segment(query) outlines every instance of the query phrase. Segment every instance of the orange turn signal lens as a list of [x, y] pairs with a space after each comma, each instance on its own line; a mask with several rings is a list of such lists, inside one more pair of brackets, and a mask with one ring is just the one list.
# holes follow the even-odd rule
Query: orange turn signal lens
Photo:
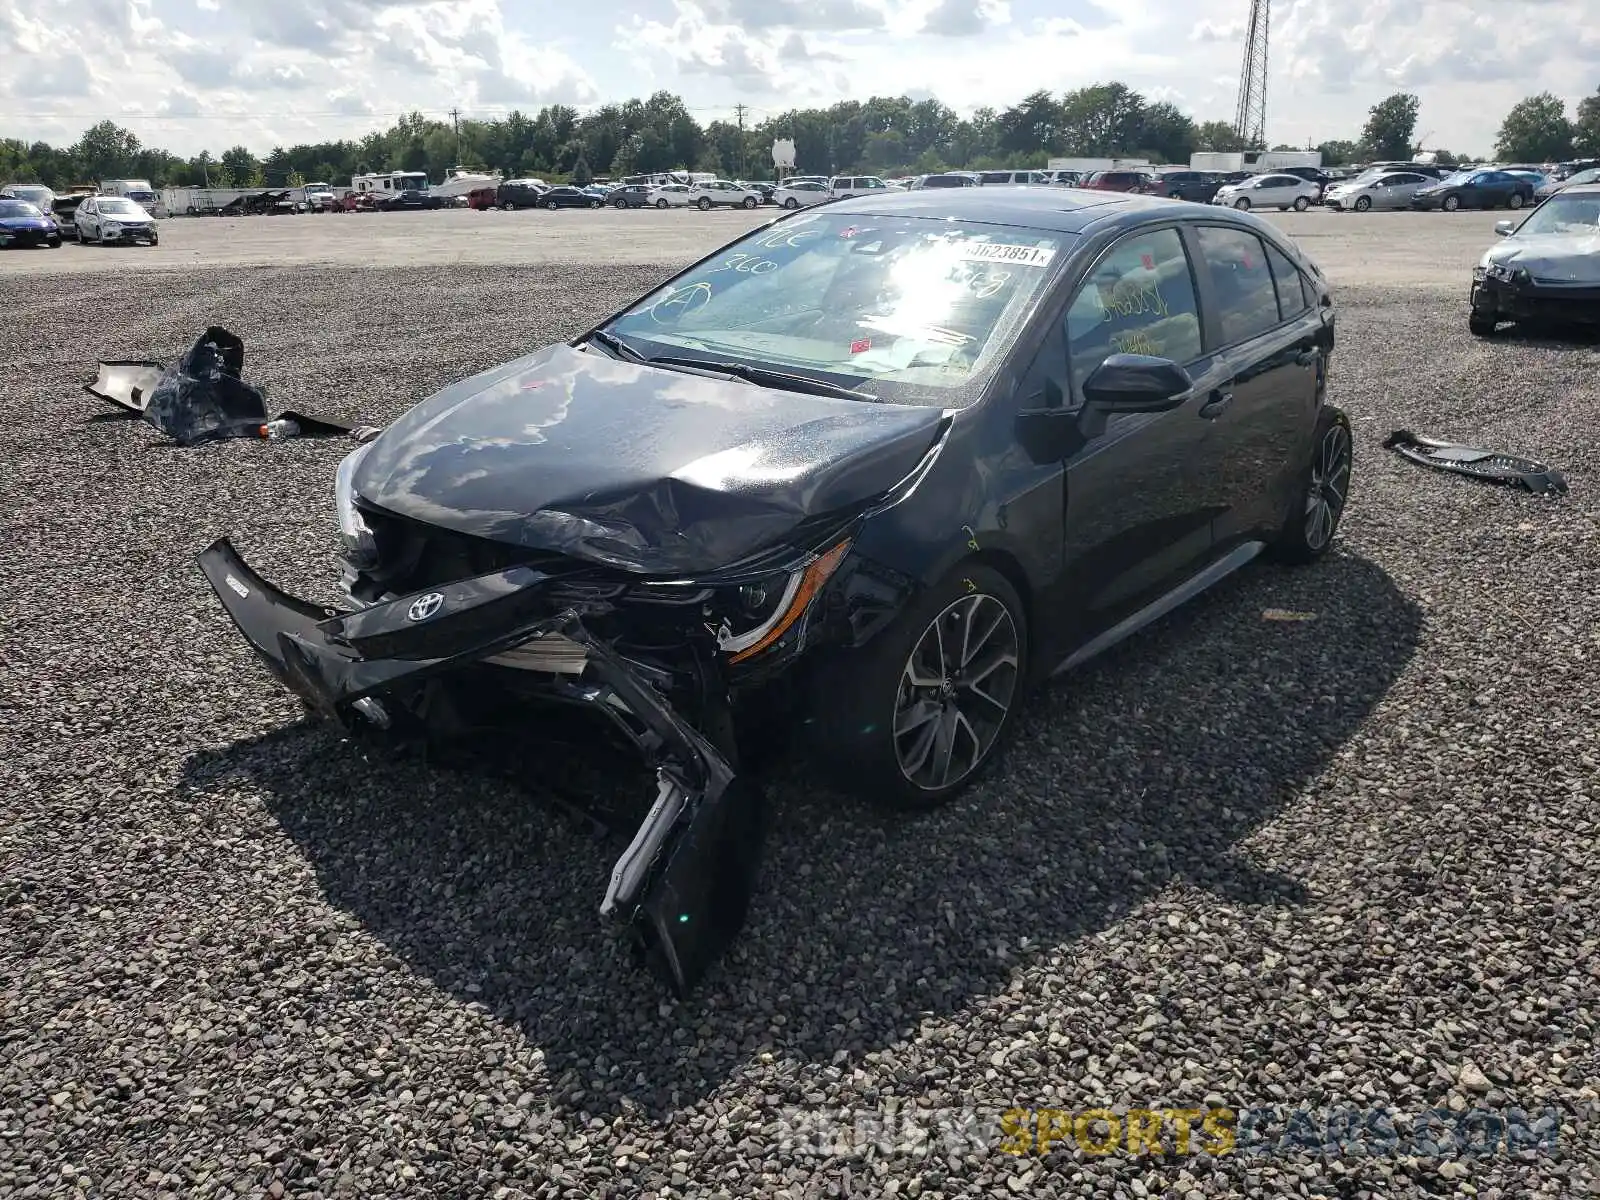
[[737, 663], [758, 654], [778, 641], [798, 620], [821, 589], [843, 561], [852, 543], [847, 538], [814, 560], [804, 569], [800, 584], [786, 609], [759, 641], [731, 656], [729, 663]]

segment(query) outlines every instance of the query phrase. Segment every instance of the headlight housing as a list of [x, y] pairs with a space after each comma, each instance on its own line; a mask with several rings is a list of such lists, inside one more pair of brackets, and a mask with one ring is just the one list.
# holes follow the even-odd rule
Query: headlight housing
[[1488, 268], [1487, 272], [1488, 276], [1502, 281], [1520, 284], [1527, 282], [1532, 278], [1526, 268], [1498, 263], [1493, 263]]
[[338, 522], [346, 556], [353, 566], [364, 569], [377, 565], [377, 549], [374, 536], [355, 504], [354, 475], [361, 462], [374, 443], [369, 442], [359, 447], [342, 459], [337, 468], [335, 482], [335, 501]]
[[719, 590], [721, 624], [716, 630], [717, 643], [732, 665], [753, 657], [772, 647], [803, 618], [822, 589], [844, 561], [852, 542], [847, 537], [823, 552], [812, 554], [794, 569], [742, 582]]

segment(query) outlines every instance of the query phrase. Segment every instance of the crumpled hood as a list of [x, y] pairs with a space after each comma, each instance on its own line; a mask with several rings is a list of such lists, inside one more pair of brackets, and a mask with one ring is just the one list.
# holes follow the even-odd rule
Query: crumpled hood
[[1553, 234], [1511, 237], [1489, 248], [1480, 261], [1480, 266], [1498, 265], [1524, 268], [1536, 279], [1552, 282], [1600, 286], [1600, 229], [1593, 235]]
[[893, 487], [911, 473], [940, 435], [945, 419], [939, 408], [890, 405], [812, 396], [651, 367], [557, 344], [452, 386], [413, 408], [373, 441], [352, 482], [363, 500], [387, 511], [473, 536], [566, 554], [640, 573], [688, 575], [725, 566], [778, 541], [807, 518], [847, 509]]

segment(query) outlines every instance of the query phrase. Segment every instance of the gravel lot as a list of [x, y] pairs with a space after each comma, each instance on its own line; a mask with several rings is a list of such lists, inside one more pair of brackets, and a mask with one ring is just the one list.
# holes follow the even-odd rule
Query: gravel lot
[[[1600, 825], [1595, 816], [1600, 707], [1591, 679], [1600, 650], [1595, 348], [1469, 339], [1460, 266], [1488, 241], [1491, 218], [1288, 218], [1342, 286], [1335, 392], [1355, 420], [1358, 477], [1338, 556], [1308, 571], [1250, 570], [1050, 693], [1031, 713], [1005, 766], [958, 806], [922, 820], [882, 819], [822, 790], [799, 763], [782, 768], [770, 858], [744, 939], [691, 1003], [667, 1003], [604, 936], [594, 910], [617, 847], [506, 784], [362, 757], [313, 726], [254, 663], [192, 562], [223, 531], [280, 584], [331, 599], [335, 441], [171, 449], [142, 425], [109, 419], [79, 387], [98, 357], [174, 357], [210, 321], [244, 335], [247, 373], [284, 405], [318, 403], [382, 423], [441, 385], [573, 331], [744, 222], [676, 213], [676, 233], [638, 237], [631, 267], [584, 238], [551, 265], [485, 266], [411, 216], [301, 219], [415, 227], [409, 240], [343, 245], [372, 268], [226, 265], [182, 272], [40, 274], [42, 261], [99, 258], [91, 248], [0, 257], [3, 499], [0, 612], [0, 1195], [791, 1196], [1579, 1196], [1600, 1191]], [[1046, 1157], [989, 1152], [813, 1157], [783, 1144], [781, 1118], [790, 1107], [876, 1111], [893, 1102], [943, 1109], [1247, 1106], [1556, 1109], [1562, 1126], [1551, 1150], [1473, 1157], [1299, 1153], [1092, 1157], [1067, 1140]], [[1554, 502], [1416, 470], [1380, 448], [1395, 427], [1518, 449], [1569, 471], [1572, 493]], [[168, 222], [161, 253], [226, 224]], [[1271, 608], [1316, 614], [1306, 622], [1263, 619]], [[539, 215], [443, 213], [451, 222]], [[1393, 264], [1433, 262], [1406, 283]]]

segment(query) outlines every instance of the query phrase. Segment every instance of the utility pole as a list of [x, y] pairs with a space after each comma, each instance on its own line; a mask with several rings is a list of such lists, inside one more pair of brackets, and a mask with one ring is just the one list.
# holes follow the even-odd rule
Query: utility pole
[[458, 109], [453, 107], [449, 114], [453, 120], [456, 151], [455, 155], [458, 161], [459, 166], [461, 163], [461, 148], [459, 119], [460, 115]]
[[747, 109], [745, 104], [740, 102], [735, 107], [739, 133], [738, 154], [738, 177], [743, 180], [745, 173], [745, 153], [744, 120]]

